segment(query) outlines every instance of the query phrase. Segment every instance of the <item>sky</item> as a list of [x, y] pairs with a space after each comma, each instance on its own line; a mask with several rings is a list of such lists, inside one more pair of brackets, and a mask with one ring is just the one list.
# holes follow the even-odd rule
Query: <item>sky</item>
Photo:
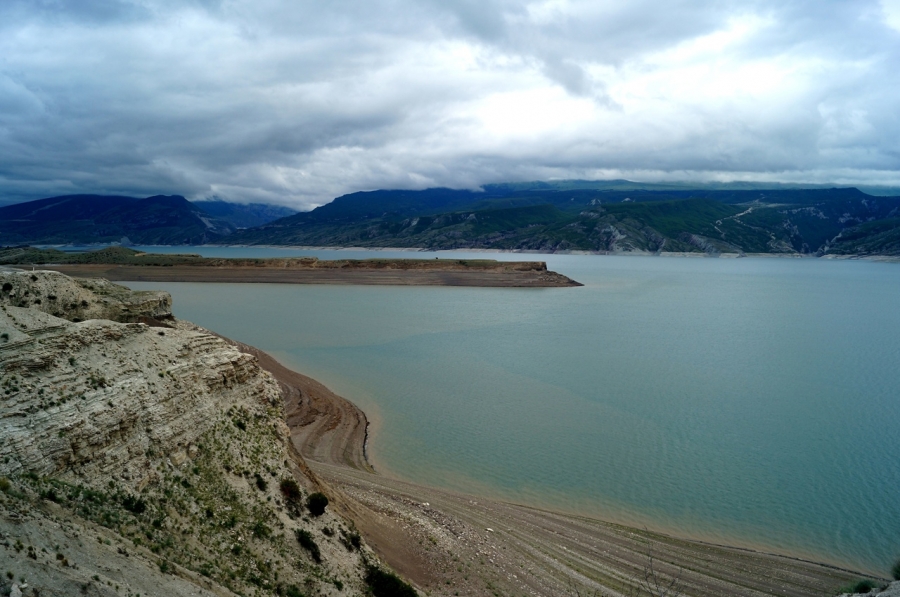
[[306, 210], [347, 192], [382, 188], [473, 187], [494, 182], [560, 179], [629, 179], [649, 182], [743, 180], [900, 186], [900, 0], [711, 0], [623, 1], [391, 0], [310, 2], [291, 0], [1, 0], [0, 5], [0, 200], [11, 201], [74, 193], [169, 194], [243, 202], [269, 202]]

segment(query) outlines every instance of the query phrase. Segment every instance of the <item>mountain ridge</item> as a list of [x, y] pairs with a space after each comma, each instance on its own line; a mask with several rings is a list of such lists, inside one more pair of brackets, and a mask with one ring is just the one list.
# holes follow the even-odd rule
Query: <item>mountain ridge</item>
[[[641, 185], [627, 181], [555, 181], [487, 185], [480, 191], [439, 188], [420, 190], [380, 190], [349, 193], [315, 209], [269, 220], [288, 208], [258, 204], [240, 206], [219, 201], [191, 203], [181, 196], [155, 196], [142, 199], [119, 196], [82, 195], [60, 196], [0, 208], [0, 245], [67, 244], [255, 245], [419, 248], [428, 250], [485, 249], [544, 252], [579, 251], [598, 253], [657, 253], [670, 252], [707, 254], [900, 255], [900, 197], [869, 195], [854, 187], [798, 188], [783, 185], [772, 188], [678, 188], [674, 185]], [[264, 221], [261, 225], [243, 228], [237, 224]]]
[[[659, 252], [701, 253], [848, 254], [850, 250], [840, 235], [856, 239], [868, 229], [852, 232], [854, 226], [893, 218], [900, 214], [900, 197], [875, 197], [854, 188], [819, 189], [691, 190], [608, 190], [604, 189], [530, 190], [491, 194], [441, 189], [345, 195], [320, 208], [229, 235], [222, 244], [319, 246], [412, 247], [436, 250], [459, 249], [491, 249], [553, 252], [574, 250], [600, 253]], [[898, 254], [893, 244], [857, 242], [869, 254]], [[891, 236], [879, 228], [882, 238]], [[364, 197], [370, 201], [361, 206]]]

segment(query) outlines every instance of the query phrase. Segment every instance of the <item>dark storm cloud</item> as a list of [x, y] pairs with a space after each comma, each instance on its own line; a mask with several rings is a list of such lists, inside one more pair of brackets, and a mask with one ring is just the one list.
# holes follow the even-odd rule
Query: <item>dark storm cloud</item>
[[347, 191], [382, 187], [477, 186], [486, 182], [559, 177], [720, 180], [735, 179], [900, 184], [898, 98], [893, 81], [900, 68], [900, 8], [895, 1], [619, 2], [552, 0], [532, 3], [485, 0], [350, 2], [104, 0], [85, 2], [7, 0], [0, 11], [0, 197], [23, 199], [69, 192], [176, 193], [311, 206]]

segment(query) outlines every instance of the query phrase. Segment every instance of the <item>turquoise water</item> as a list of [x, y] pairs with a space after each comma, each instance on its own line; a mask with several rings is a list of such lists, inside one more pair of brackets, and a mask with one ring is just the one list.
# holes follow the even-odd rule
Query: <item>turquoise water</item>
[[[514, 289], [135, 283], [134, 288], [164, 288], [173, 294], [176, 315], [271, 352], [286, 364], [315, 377], [363, 407], [375, 422], [369, 451], [379, 471], [416, 481], [636, 524], [692, 537], [797, 555], [883, 574], [900, 551], [900, 264], [774, 259], [711, 259], [541, 255], [550, 267], [585, 284], [584, 288]], [[355, 257], [372, 253], [190, 248], [208, 255], [308, 255]], [[488, 256], [515, 260], [529, 256], [501, 254]]]

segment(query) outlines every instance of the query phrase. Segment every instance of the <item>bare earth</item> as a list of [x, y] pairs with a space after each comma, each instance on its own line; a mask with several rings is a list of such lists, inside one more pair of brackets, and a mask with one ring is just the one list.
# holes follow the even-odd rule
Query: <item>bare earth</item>
[[562, 275], [551, 271], [530, 270], [520, 271], [502, 268], [492, 269], [387, 269], [335, 268], [315, 267], [310, 269], [241, 266], [219, 267], [183, 265], [165, 266], [145, 266], [98, 264], [61, 264], [57, 265], [41, 265], [41, 269], [49, 269], [76, 277], [101, 277], [111, 281], [182, 282], [322, 284], [389, 285], [497, 287], [565, 287], [582, 285]]
[[366, 417], [358, 408], [310, 378], [288, 370], [270, 356], [249, 347], [243, 347], [259, 357], [262, 366], [274, 374], [286, 392], [286, 414], [295, 446], [338, 498], [336, 507], [356, 524], [370, 546], [396, 570], [429, 595], [631, 595], [650, 568], [664, 581], [677, 577], [683, 594], [752, 596], [769, 595], [814, 596], [833, 595], [851, 580], [866, 576], [859, 573], [787, 557], [691, 541], [583, 517], [559, 513], [417, 485], [376, 474], [364, 458]]

